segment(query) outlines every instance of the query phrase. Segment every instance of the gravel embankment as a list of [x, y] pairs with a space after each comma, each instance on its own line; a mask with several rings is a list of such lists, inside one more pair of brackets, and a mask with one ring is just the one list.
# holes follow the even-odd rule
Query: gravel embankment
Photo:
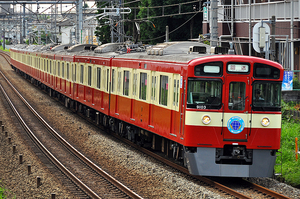
[[[26, 93], [25, 97], [34, 102], [34, 106], [42, 113], [44, 117], [52, 125], [72, 144], [78, 149], [111, 174], [145, 198], [225, 198], [229, 196], [221, 196], [213, 192], [207, 187], [179, 172], [169, 167], [164, 165], [150, 157], [141, 153], [134, 149], [104, 133], [99, 132], [98, 128], [92, 127], [83, 120], [34, 87], [14, 73], [7, 65], [5, 68], [14, 79], [14, 83], [22, 93]], [[73, 198], [66, 188], [61, 185], [36, 158], [17, 133], [18, 131], [12, 123], [9, 113], [5, 111], [2, 100], [0, 100], [0, 116], [10, 134], [13, 144], [17, 145], [18, 155], [21, 151], [24, 157], [25, 163], [21, 165], [18, 164], [18, 157], [12, 154], [11, 144], [9, 148], [5, 139], [0, 142], [0, 160], [6, 164], [0, 164], [0, 176], [7, 189], [11, 190], [10, 196], [14, 194], [19, 198], [50, 198], [51, 193], [56, 193], [58, 198]], [[289, 186], [271, 186], [293, 198], [300, 195], [299, 189], [293, 189]], [[36, 188], [36, 176], [41, 176], [43, 184], [40, 188]], [[33, 174], [27, 176], [27, 164], [31, 163], [33, 170]], [[276, 181], [271, 180], [265, 180], [274, 182], [278, 185], [281, 185]], [[0, 139], [3, 139], [4, 135], [0, 135]], [[11, 135], [11, 131], [16, 133]], [[287, 194], [292, 192], [292, 196]]]

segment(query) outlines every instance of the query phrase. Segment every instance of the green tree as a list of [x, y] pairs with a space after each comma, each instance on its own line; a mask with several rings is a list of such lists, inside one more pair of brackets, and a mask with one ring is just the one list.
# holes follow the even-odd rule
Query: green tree
[[[109, 43], [111, 41], [110, 36], [110, 26], [104, 23], [108, 20], [104, 19], [100, 19], [100, 21], [98, 16], [98, 21], [100, 25], [97, 27], [96, 28], [95, 34], [98, 38], [100, 42], [105, 43]], [[97, 8], [103, 8], [108, 5], [108, 1], [104, 1], [106, 0], [97, 2]], [[100, 10], [98, 10], [97, 14], [100, 14], [104, 12]]]
[[[186, 0], [142, 0], [138, 2], [127, 4], [126, 3], [132, 0], [124, 0], [124, 7], [130, 7], [133, 12], [125, 16], [124, 23], [124, 29], [127, 36], [133, 36], [134, 40], [152, 44], [164, 42], [165, 36], [166, 26], [169, 26], [170, 35], [169, 38], [173, 41], [183, 41], [192, 38], [197, 38], [202, 31], [202, 13], [195, 11], [199, 11], [199, 3], [186, 3]], [[97, 27], [97, 31], [95, 33], [103, 43], [110, 42], [110, 27], [104, 23], [108, 20], [100, 20], [101, 27]], [[103, 7], [108, 5], [108, 2], [104, 1], [98, 3], [98, 7]], [[140, 28], [140, 35], [137, 34], [135, 23], [139, 24]], [[180, 13], [191, 13], [189, 14], [179, 14], [179, 8], [178, 4], [181, 4], [180, 9]], [[170, 7], [167, 5], [175, 5]], [[164, 13], [164, 17], [158, 17], [163, 15]]]

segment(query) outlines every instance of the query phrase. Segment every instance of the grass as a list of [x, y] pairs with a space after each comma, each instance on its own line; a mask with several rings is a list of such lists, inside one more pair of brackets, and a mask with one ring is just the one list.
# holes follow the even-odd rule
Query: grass
[[[5, 193], [6, 189], [1, 187], [0, 188], [0, 199], [5, 199], [6, 197]], [[1, 184], [1, 180], [0, 182], [0, 186], [4, 186]]]
[[0, 50], [9, 52], [9, 49], [5, 48], [5, 50], [3, 50], [3, 46], [0, 46]]
[[[282, 152], [282, 163], [281, 160], [281, 156], [277, 157], [276, 164], [283, 164], [281, 165], [275, 165], [275, 173], [283, 173], [279, 178], [289, 184], [295, 187], [300, 188], [300, 153], [298, 156], [298, 160], [296, 160], [295, 147], [295, 139], [297, 136], [300, 141], [300, 126], [299, 121], [294, 120], [289, 116], [285, 114], [286, 110], [293, 109], [297, 109], [297, 105], [293, 104], [289, 104], [283, 103], [283, 111], [282, 109], [283, 115], [282, 125], [281, 140], [281, 147], [280, 151]], [[298, 147], [299, 149], [300, 142], [298, 140]]]

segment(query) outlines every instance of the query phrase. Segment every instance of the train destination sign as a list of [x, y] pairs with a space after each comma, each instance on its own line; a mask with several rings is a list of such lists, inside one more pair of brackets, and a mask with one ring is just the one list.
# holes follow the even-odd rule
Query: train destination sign
[[228, 64], [227, 68], [228, 72], [239, 72], [248, 73], [249, 71], [249, 66], [245, 64]]

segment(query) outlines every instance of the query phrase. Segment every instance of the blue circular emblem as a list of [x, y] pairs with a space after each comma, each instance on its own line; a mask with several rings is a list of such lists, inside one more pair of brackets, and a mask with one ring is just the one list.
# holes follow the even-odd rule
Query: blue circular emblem
[[245, 123], [244, 123], [243, 119], [237, 116], [234, 116], [229, 119], [227, 123], [227, 127], [230, 132], [234, 134], [238, 134], [243, 131], [244, 127], [245, 127]]

